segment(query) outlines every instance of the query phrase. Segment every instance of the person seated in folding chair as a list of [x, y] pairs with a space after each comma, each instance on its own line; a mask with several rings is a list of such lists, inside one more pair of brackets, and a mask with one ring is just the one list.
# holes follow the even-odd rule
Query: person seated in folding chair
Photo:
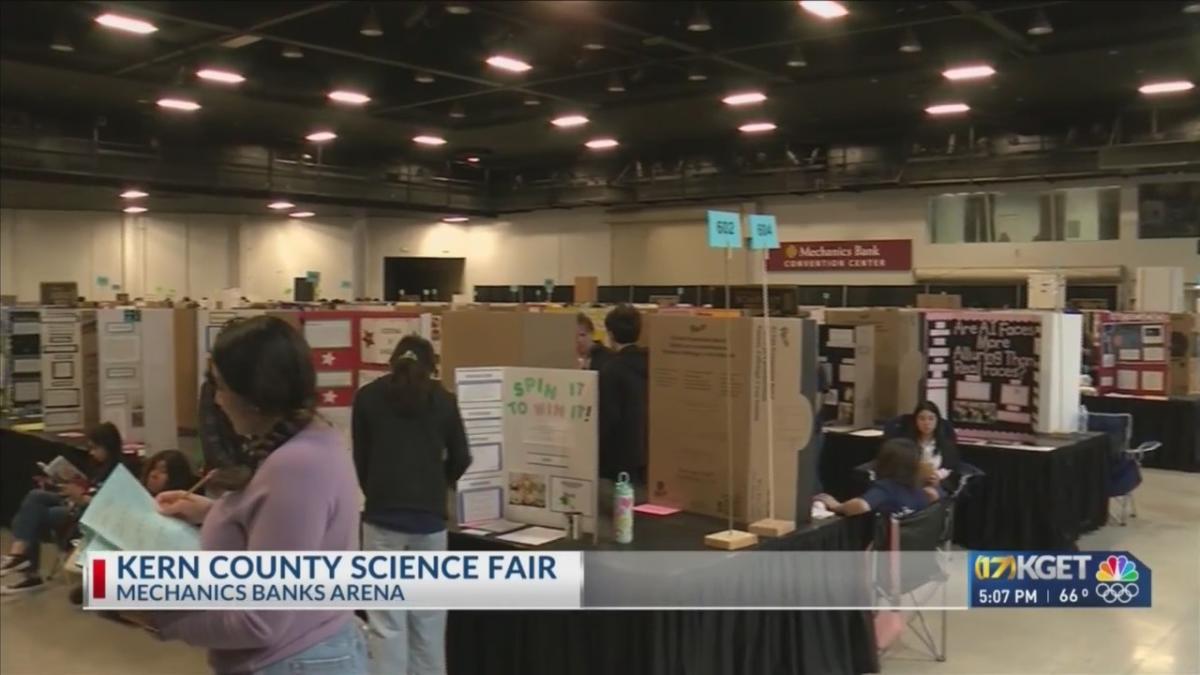
[[922, 451], [912, 439], [892, 438], [883, 443], [875, 460], [873, 469], [875, 480], [862, 496], [841, 502], [827, 494], [818, 494], [813, 498], [832, 512], [840, 515], [851, 516], [873, 511], [882, 514], [899, 516], [918, 511], [942, 498], [943, 494], [937, 483], [937, 475], [932, 465], [922, 460]]
[[55, 489], [33, 489], [26, 495], [12, 522], [14, 540], [9, 553], [0, 563], [0, 578], [23, 571], [26, 577], [17, 583], [0, 587], [0, 594], [22, 593], [43, 588], [45, 583], [40, 574], [39, 565], [41, 540], [48, 534], [57, 532], [77, 520], [100, 486], [121, 460], [122, 442], [120, 431], [112, 423], [106, 422], [88, 431], [87, 436], [88, 455], [93, 464], [85, 481], [59, 484]]
[[956, 494], [965, 487], [966, 481], [982, 474], [978, 468], [961, 460], [954, 429], [950, 421], [943, 417], [937, 404], [930, 401], [922, 401], [911, 414], [900, 416], [887, 425], [885, 435], [889, 438], [906, 438], [914, 441], [921, 450], [923, 461], [931, 465], [945, 494]]

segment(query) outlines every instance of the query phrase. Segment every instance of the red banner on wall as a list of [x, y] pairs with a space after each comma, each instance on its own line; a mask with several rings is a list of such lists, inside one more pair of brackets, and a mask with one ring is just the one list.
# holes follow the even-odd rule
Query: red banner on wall
[[832, 271], [908, 271], [912, 269], [912, 240], [847, 240], [836, 241], [782, 242], [780, 248], [771, 250], [767, 262], [767, 271], [815, 272]]

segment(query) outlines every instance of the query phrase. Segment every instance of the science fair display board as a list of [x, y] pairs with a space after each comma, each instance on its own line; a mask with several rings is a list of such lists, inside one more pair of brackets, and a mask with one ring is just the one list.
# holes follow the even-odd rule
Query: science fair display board
[[1075, 430], [1077, 421], [1082, 324], [1080, 316], [1033, 312], [931, 312], [927, 314], [927, 395], [960, 430], [972, 436], [1008, 439], [1028, 436], [1036, 432], [1053, 433]]
[[869, 426], [875, 423], [876, 363], [875, 328], [869, 325], [826, 325], [820, 326], [819, 366], [825, 390], [822, 401], [823, 419], [831, 421], [838, 425]]
[[597, 536], [598, 490], [597, 373], [585, 370], [508, 367], [486, 368], [459, 368], [454, 372], [458, 401], [467, 434], [473, 462], [456, 487], [457, 519], [460, 525], [482, 527], [496, 520], [566, 529], [572, 513], [579, 518], [580, 531]]
[[[736, 522], [747, 523], [771, 517], [768, 493], [774, 496], [775, 518], [797, 522], [808, 522], [807, 495], [797, 500], [798, 489], [808, 489], [812, 462], [801, 461], [801, 453], [809, 444], [813, 431], [817, 339], [810, 320], [771, 318], [771, 362], [767, 358], [766, 324], [762, 318], [725, 318], [658, 314], [646, 317], [650, 337], [649, 418], [649, 496], [652, 503], [725, 519], [731, 511]], [[773, 404], [774, 432], [769, 445], [766, 423], [768, 400]], [[734, 454], [731, 468], [729, 450], [731, 442]]]
[[41, 310], [34, 308], [5, 307], [0, 310], [0, 326], [4, 331], [5, 351], [5, 404], [10, 415], [23, 418], [36, 417], [42, 415], [42, 364], [41, 341]]
[[1098, 380], [1095, 384], [1101, 394], [1113, 393], [1147, 396], [1165, 396], [1169, 393], [1168, 384], [1171, 354], [1171, 315], [1164, 313], [1105, 312], [1098, 317], [1098, 337], [1096, 347]]
[[175, 342], [173, 338], [175, 309], [114, 308], [97, 310], [100, 419], [117, 425], [125, 441], [144, 444], [148, 455], [159, 451], [178, 447], [175, 394]]
[[42, 308], [41, 313], [41, 331], [42, 369], [41, 392], [43, 411], [42, 415], [46, 431], [77, 431], [94, 426], [98, 421], [97, 398], [97, 348], [96, 315], [94, 310], [60, 309]]

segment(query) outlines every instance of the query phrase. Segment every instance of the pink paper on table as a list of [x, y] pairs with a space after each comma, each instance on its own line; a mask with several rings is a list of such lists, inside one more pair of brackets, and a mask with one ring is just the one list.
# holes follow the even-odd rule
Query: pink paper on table
[[634, 506], [634, 511], [649, 515], [664, 516], [678, 513], [681, 509], [647, 503]]

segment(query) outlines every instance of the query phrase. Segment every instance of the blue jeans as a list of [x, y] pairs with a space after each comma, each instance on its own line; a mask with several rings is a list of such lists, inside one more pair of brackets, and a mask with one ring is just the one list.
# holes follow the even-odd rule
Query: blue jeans
[[368, 656], [365, 636], [358, 620], [352, 618], [334, 635], [299, 653], [272, 664], [255, 672], [254, 675], [368, 675]]
[[39, 489], [34, 489], [27, 493], [12, 521], [12, 529], [14, 538], [26, 544], [25, 557], [30, 561], [30, 573], [37, 573], [42, 538], [45, 533], [70, 521], [73, 517], [72, 512], [65, 499], [59, 494]]
[[[372, 635], [371, 639], [372, 673], [380, 675], [442, 675], [446, 674], [445, 651], [445, 636], [447, 617], [445, 610], [367, 610], [367, 616]], [[363, 523], [363, 549], [389, 551], [446, 551], [448, 538], [445, 530], [430, 534], [410, 534], [394, 531]]]

